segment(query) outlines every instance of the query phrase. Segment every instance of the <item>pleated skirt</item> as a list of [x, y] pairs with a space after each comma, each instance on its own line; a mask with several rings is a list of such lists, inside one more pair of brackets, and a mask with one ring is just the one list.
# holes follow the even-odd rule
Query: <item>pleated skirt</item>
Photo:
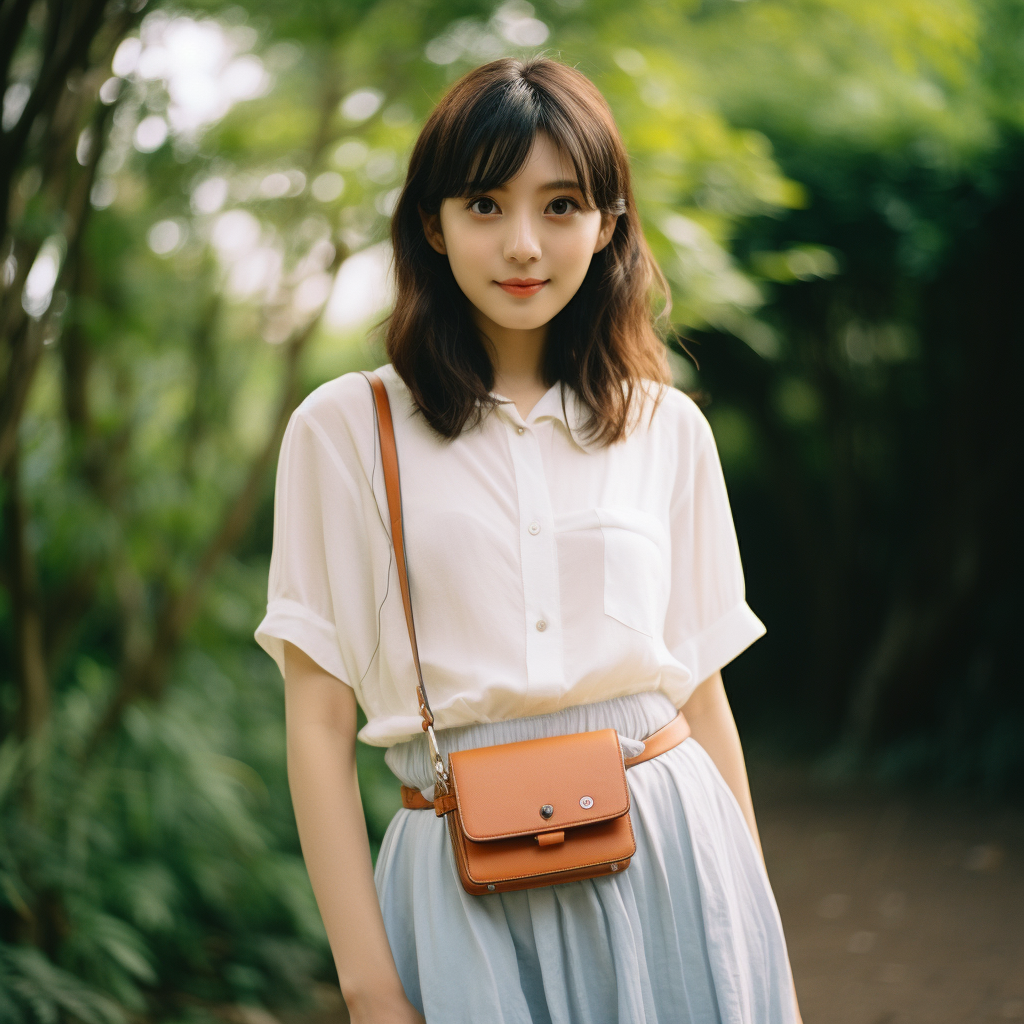
[[[766, 873], [737, 801], [705, 750], [692, 737], [672, 750], [627, 771], [637, 852], [624, 873], [530, 890], [474, 897], [462, 889], [444, 820], [430, 811], [400, 809], [386, 831], [374, 874], [389, 941], [407, 996], [431, 1024], [789, 1024], [795, 1020], [789, 962], [779, 915]], [[642, 739], [670, 720], [677, 710], [663, 694], [652, 692], [567, 708], [552, 714], [438, 731], [441, 752], [611, 727], [619, 732], [626, 757], [642, 750]], [[432, 772], [424, 736], [390, 748], [385, 759], [397, 778], [432, 798]]]

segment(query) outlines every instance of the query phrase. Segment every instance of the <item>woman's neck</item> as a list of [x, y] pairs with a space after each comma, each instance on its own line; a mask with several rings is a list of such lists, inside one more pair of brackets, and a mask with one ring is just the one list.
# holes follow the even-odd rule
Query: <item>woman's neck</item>
[[494, 370], [494, 391], [513, 401], [521, 416], [525, 418], [548, 389], [543, 373], [544, 357], [548, 324], [525, 330], [503, 327], [474, 310], [478, 329]]

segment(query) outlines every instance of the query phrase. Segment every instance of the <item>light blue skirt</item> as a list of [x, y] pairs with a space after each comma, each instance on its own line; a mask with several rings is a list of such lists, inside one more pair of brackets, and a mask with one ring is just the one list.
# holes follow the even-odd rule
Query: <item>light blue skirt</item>
[[[777, 907], [760, 857], [735, 798], [705, 751], [692, 737], [669, 752], [627, 771], [637, 852], [625, 873], [531, 890], [482, 896], [467, 895], [459, 881], [445, 822], [429, 811], [400, 809], [385, 834], [374, 875], [390, 944], [407, 996], [431, 1024], [789, 1024], [795, 1020], [789, 963]], [[642, 750], [642, 739], [671, 719], [676, 710], [664, 694], [650, 692], [567, 709], [548, 715], [455, 728], [437, 733], [441, 752], [610, 727], [619, 732], [626, 757]], [[432, 797], [432, 772], [424, 737], [389, 748], [385, 760], [399, 779]]]

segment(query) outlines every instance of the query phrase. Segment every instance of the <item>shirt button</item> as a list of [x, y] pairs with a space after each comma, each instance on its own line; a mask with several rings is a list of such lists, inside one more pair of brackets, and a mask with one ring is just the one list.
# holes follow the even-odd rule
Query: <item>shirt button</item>
[[539, 620], [536, 624], [536, 629], [542, 633], [547, 627], [547, 623], [543, 620]]
[[540, 532], [541, 528], [539, 524], [535, 521], [529, 524], [528, 530], [531, 535], [536, 535]]
[[524, 434], [524, 429], [526, 428], [520, 427], [517, 428], [517, 433], [520, 435]]

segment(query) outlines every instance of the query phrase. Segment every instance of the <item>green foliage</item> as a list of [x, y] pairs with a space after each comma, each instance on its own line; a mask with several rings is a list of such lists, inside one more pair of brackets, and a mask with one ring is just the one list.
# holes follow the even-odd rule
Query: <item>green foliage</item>
[[55, 1024], [65, 1015], [88, 1024], [121, 1024], [128, 1019], [119, 1006], [110, 999], [84, 985], [73, 975], [59, 969], [40, 951], [30, 946], [10, 946], [0, 943], [0, 1019], [16, 1024], [39, 1021], [43, 1024]]
[[127, 710], [119, 737], [86, 761], [82, 744], [102, 714], [114, 683], [111, 672], [83, 655], [77, 660], [75, 685], [66, 687], [45, 732], [28, 742], [9, 737], [0, 749], [0, 882], [5, 907], [16, 919], [13, 931], [53, 954], [56, 965], [44, 974], [42, 954], [22, 946], [4, 947], [2, 966], [10, 975], [22, 1020], [58, 1019], [46, 1002], [83, 1021], [123, 1020], [125, 1013], [153, 1012], [156, 993], [165, 992], [168, 1006], [215, 1007], [223, 1002], [300, 1004], [329, 963], [325, 937], [294, 836], [284, 773], [282, 689], [275, 666], [246, 642], [265, 587], [265, 562], [250, 568], [230, 563], [211, 592], [203, 634], [181, 659], [173, 688], [159, 705], [139, 702]]

